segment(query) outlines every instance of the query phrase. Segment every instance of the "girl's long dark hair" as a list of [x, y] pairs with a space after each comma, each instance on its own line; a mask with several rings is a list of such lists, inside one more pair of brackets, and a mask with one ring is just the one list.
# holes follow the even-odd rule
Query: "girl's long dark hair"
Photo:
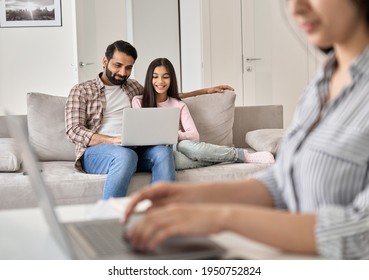
[[166, 58], [157, 58], [151, 62], [148, 68], [146, 75], [144, 88], [142, 102], [142, 107], [157, 107], [156, 100], [156, 93], [153, 86], [152, 81], [155, 68], [159, 66], [164, 66], [169, 73], [170, 81], [170, 85], [167, 94], [170, 97], [172, 97], [178, 100], [181, 100], [179, 96], [177, 80], [175, 71], [173, 66], [171, 62]]

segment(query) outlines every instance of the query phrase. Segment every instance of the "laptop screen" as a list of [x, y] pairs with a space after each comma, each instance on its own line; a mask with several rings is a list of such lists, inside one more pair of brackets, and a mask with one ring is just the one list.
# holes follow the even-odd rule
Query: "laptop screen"
[[178, 140], [179, 118], [180, 108], [127, 108], [123, 110], [122, 146], [158, 145], [165, 144], [175, 144]]

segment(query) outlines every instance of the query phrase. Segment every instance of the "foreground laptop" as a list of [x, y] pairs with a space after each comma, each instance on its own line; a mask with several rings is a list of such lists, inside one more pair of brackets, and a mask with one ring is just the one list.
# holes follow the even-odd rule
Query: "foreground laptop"
[[123, 111], [122, 145], [123, 146], [142, 146], [149, 145], [172, 144], [176, 144], [178, 140], [179, 119], [180, 109], [178, 108], [126, 108]]
[[[48, 188], [47, 188], [39, 170], [38, 163], [19, 121], [15, 118], [11, 116], [7, 116], [7, 122], [9, 131], [12, 136], [17, 142], [22, 151], [23, 163], [28, 173], [31, 185], [35, 192], [40, 206], [53, 236], [57, 241], [68, 258], [73, 259], [149, 259], [153, 260], [158, 259], [211, 259], [220, 258], [226, 251], [206, 237], [177, 237], [169, 239], [154, 251], [150, 252], [136, 252], [123, 238], [123, 232], [126, 228], [120, 224], [118, 219], [88, 221], [68, 223], [60, 223], [54, 208], [54, 202]], [[132, 216], [132, 222], [134, 223], [142, 214], [136, 214]]]

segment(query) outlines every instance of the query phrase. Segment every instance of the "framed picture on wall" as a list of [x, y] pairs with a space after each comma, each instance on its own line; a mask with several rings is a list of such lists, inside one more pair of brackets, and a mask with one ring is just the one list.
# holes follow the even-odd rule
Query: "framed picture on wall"
[[0, 27], [45, 27], [60, 26], [62, 25], [61, 6], [61, 0], [0, 0]]

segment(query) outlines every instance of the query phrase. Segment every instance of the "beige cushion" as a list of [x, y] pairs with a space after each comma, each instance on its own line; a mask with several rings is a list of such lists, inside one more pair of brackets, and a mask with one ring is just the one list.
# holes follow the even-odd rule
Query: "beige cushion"
[[10, 138], [0, 138], [0, 171], [4, 172], [9, 172], [18, 171], [20, 168], [21, 164], [21, 160], [18, 148], [14, 139]]
[[226, 91], [223, 93], [208, 94], [182, 99], [187, 105], [200, 135], [200, 141], [220, 145], [233, 146], [233, 135], [232, 131], [234, 116], [235, 100], [236, 96], [233, 91]]
[[56, 96], [39, 93], [28, 93], [27, 98], [28, 127], [29, 139], [31, 144], [40, 160], [42, 161], [75, 160], [74, 145], [67, 140], [65, 130], [65, 109], [66, 97]]
[[257, 151], [268, 151], [275, 155], [278, 149], [280, 143], [285, 131], [284, 129], [260, 129], [258, 130], [251, 131], [247, 133], [246, 132], [245, 142], [252, 148]]

